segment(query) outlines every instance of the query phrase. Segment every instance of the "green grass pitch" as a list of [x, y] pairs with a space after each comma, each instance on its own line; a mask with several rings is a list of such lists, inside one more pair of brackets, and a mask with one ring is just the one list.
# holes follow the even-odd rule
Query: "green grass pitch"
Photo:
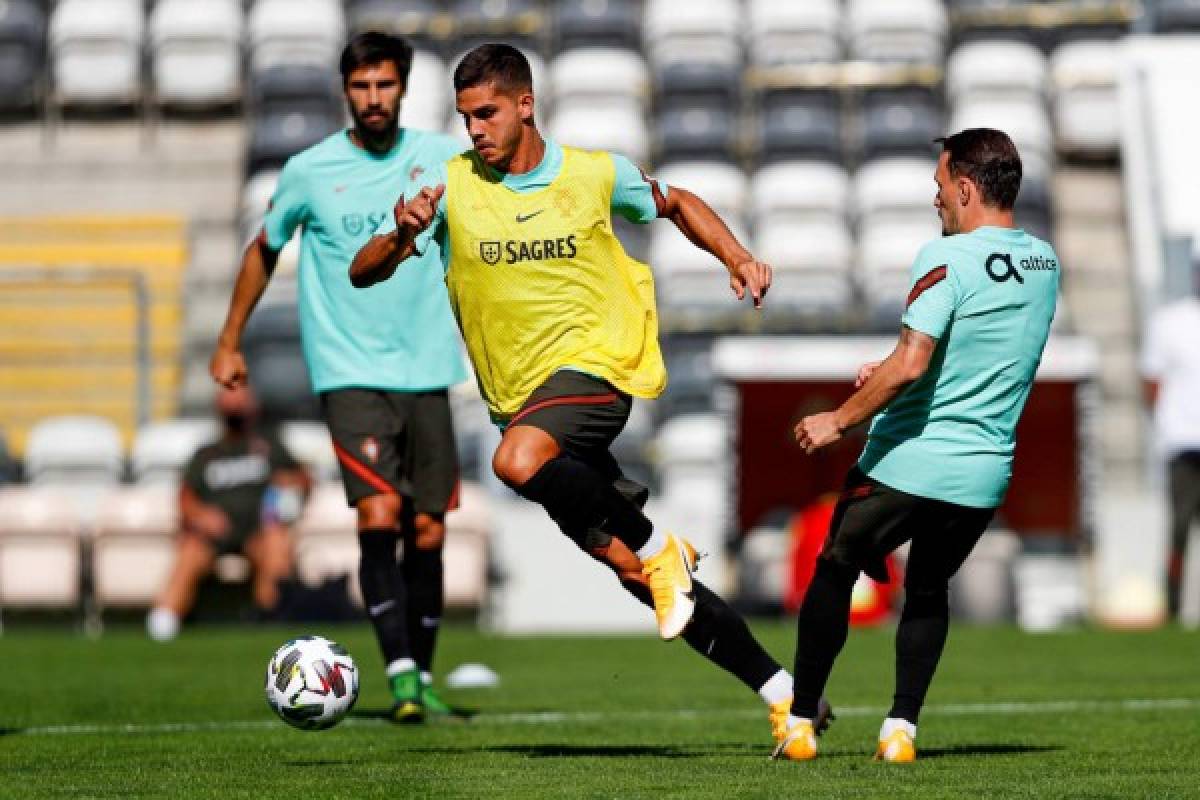
[[[1032, 637], [1007, 628], [955, 628], [920, 726], [918, 763], [906, 766], [871, 763], [875, 735], [891, 691], [891, 631], [855, 631], [836, 668], [829, 695], [842, 716], [821, 742], [822, 756], [811, 764], [773, 763], [764, 707], [754, 695], [678, 643], [663, 644], [649, 637], [495, 638], [458, 626], [446, 630], [438, 660], [441, 670], [466, 661], [486, 662], [502, 676], [501, 689], [446, 694], [483, 711], [474, 721], [399, 728], [370, 717], [388, 704], [379, 656], [366, 626], [317, 629], [194, 628], [170, 645], [150, 644], [137, 629], [116, 629], [94, 642], [59, 631], [11, 629], [0, 641], [0, 797], [238, 798], [821, 797], [870, 798], [1145, 798], [1200, 797], [1200, 635], [1172, 629], [1135, 635], [1082, 631]], [[363, 675], [363, 691], [353, 717], [331, 731], [305, 734], [277, 722], [262, 698], [265, 661], [285, 637], [319, 632], [343, 642], [355, 656]], [[772, 653], [789, 663], [794, 636], [791, 623], [755, 625]]]

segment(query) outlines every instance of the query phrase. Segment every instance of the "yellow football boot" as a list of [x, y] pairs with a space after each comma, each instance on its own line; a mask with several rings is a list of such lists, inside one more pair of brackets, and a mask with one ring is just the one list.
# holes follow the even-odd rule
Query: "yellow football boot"
[[[813, 725], [810, 721], [803, 721], [790, 728], [786, 728], [786, 710], [784, 716], [784, 727], [781, 738], [777, 735], [778, 744], [772, 754], [771, 759], [781, 759], [793, 761], [805, 761], [814, 759], [817, 754], [817, 745]], [[773, 706], [771, 715], [773, 728], [775, 734], [775, 706]]]
[[910, 763], [916, 760], [916, 751], [913, 738], [905, 730], [896, 729], [885, 739], [880, 739], [874, 760], [892, 763]]
[[660, 635], [663, 640], [672, 640], [680, 634], [690, 621], [695, 609], [695, 595], [691, 576], [695, 569], [697, 553], [690, 543], [677, 537], [673, 534], [667, 534], [667, 545], [657, 554], [644, 560], [642, 571], [651, 592]]

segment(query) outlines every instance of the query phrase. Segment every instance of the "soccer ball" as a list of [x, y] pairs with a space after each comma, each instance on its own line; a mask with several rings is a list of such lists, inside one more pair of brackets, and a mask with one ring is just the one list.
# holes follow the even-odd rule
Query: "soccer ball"
[[288, 641], [275, 652], [267, 665], [265, 685], [266, 701], [285, 723], [303, 730], [323, 730], [337, 724], [352, 708], [358, 696], [359, 680], [357, 668], [348, 652], [336, 643], [318, 636], [307, 636]]

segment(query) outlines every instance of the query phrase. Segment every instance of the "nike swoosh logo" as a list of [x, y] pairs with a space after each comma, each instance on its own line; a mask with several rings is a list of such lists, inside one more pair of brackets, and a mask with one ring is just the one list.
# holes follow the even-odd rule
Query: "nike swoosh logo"
[[523, 223], [530, 220], [544, 212], [544, 209], [533, 212], [527, 215], [517, 214], [516, 219], [517, 223]]
[[368, 607], [368, 611], [371, 616], [377, 616], [389, 610], [396, 605], [394, 600], [389, 600], [382, 603]]

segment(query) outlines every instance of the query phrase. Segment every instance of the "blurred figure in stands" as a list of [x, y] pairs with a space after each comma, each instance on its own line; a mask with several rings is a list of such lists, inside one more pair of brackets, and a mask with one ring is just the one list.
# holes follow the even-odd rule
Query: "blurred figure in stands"
[[1150, 318], [1144, 339], [1141, 366], [1145, 399], [1154, 412], [1157, 444], [1167, 464], [1169, 495], [1170, 533], [1166, 582], [1168, 613], [1171, 619], [1179, 619], [1186, 548], [1191, 523], [1200, 513], [1200, 362], [1200, 269], [1196, 269], [1191, 295], [1163, 305]]
[[167, 583], [147, 617], [147, 632], [154, 640], [165, 641], [174, 638], [194, 602], [198, 585], [212, 570], [219, 555], [243, 552], [253, 567], [253, 601], [261, 611], [269, 613], [279, 604], [279, 582], [291, 576], [293, 562], [289, 525], [299, 517], [310, 488], [309, 475], [275, 437], [255, 430], [258, 407], [253, 391], [244, 385], [231, 389], [220, 389], [216, 398], [216, 408], [224, 426], [220, 438], [198, 450], [185, 469], [179, 497], [181, 526], [176, 562]]

